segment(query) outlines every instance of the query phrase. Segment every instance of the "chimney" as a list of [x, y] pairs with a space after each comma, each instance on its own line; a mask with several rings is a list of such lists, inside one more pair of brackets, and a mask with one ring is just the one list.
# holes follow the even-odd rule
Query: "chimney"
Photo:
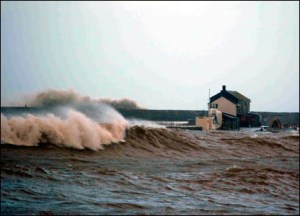
[[226, 91], [226, 85], [223, 85], [222, 88], [223, 91]]

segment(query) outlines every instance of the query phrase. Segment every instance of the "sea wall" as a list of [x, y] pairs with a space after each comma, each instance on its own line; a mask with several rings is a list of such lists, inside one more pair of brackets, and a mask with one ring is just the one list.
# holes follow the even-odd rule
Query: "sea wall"
[[[135, 118], [156, 121], [182, 121], [195, 120], [196, 116], [207, 116], [208, 112], [205, 110], [154, 110], [139, 109], [135, 110], [117, 110], [126, 118]], [[283, 125], [299, 125], [299, 112], [250, 112], [260, 115], [261, 123], [264, 125], [271, 125], [275, 118], [280, 120]]]
[[145, 109], [125, 110], [119, 109], [118, 111], [126, 118], [134, 118], [147, 120], [158, 121], [182, 121], [195, 120], [196, 116], [203, 116], [207, 115], [207, 111], [201, 110], [151, 110]]
[[[148, 120], [157, 121], [184, 121], [195, 120], [196, 116], [207, 116], [208, 111], [204, 110], [160, 110], [138, 109], [130, 109], [132, 110], [124, 109], [117, 109], [125, 118], [132, 118]], [[271, 125], [274, 119], [279, 119], [283, 125], [299, 125], [299, 112], [259, 112], [253, 111], [253, 113], [260, 115], [262, 124], [265, 125]], [[1, 107], [1, 113], [6, 114], [29, 113], [35, 113], [46, 112], [52, 109], [29, 107], [28, 108], [22, 107]]]
[[279, 119], [281, 123], [285, 126], [295, 125], [299, 125], [299, 112], [251, 112], [261, 116], [261, 123], [264, 125], [270, 125], [273, 123], [274, 119]]

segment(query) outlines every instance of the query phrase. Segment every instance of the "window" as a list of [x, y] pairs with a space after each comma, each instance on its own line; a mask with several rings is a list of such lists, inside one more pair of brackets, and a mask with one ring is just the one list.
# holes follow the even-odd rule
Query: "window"
[[210, 106], [210, 108], [217, 109], [218, 108], [218, 104], [211, 103]]

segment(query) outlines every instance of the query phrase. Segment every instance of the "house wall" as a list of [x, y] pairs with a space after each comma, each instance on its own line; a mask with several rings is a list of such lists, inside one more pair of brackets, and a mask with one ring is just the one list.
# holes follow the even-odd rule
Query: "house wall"
[[240, 105], [237, 111], [237, 114], [242, 114], [244, 115], [248, 113], [249, 111], [250, 113], [250, 101], [246, 100], [239, 100], [239, 105]]
[[225, 98], [223, 97], [220, 98], [212, 102], [213, 103], [218, 104], [218, 110], [222, 112], [224, 112], [231, 115], [236, 116], [237, 114], [236, 105]]
[[200, 116], [202, 117], [196, 117], [195, 123], [196, 121], [196, 126], [201, 127], [202, 127], [202, 130], [207, 131], [211, 129], [212, 128], [212, 124], [213, 118], [211, 117], [206, 117]]

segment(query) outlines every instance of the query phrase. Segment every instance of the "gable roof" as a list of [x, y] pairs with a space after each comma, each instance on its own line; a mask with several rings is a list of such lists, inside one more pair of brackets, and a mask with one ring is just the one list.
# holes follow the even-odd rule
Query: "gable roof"
[[243, 95], [236, 91], [220, 90], [222, 91], [217, 94], [211, 97], [210, 98], [210, 103], [222, 97], [223, 97], [235, 104], [238, 104], [239, 100], [246, 100], [250, 102], [251, 102], [251, 100]]

